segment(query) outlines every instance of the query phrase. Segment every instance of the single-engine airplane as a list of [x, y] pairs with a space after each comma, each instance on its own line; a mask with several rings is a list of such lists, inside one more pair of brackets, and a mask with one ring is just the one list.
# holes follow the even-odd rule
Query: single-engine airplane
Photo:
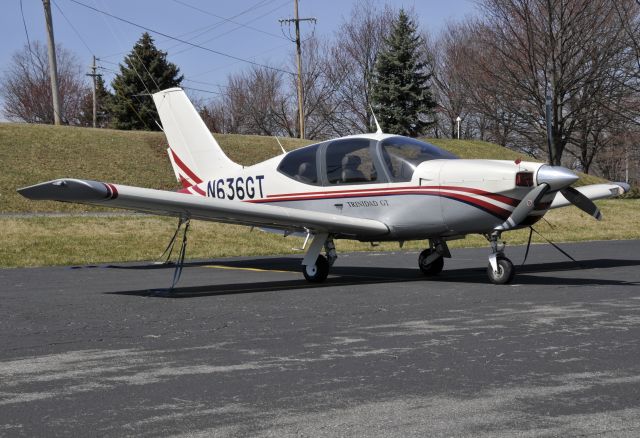
[[302, 260], [302, 273], [309, 282], [324, 282], [337, 257], [334, 240], [351, 239], [366, 242], [428, 240], [429, 246], [419, 254], [418, 268], [429, 277], [443, 270], [443, 258], [451, 257], [446, 241], [472, 234], [482, 234], [489, 240], [491, 249], [487, 273], [492, 284], [511, 283], [515, 271], [512, 263], [504, 254], [503, 232], [529, 226], [542, 218], [547, 210], [572, 204], [598, 219], [602, 216], [592, 200], [617, 196], [630, 189], [623, 183], [598, 184], [572, 188], [579, 177], [566, 168], [533, 162], [461, 159], [433, 145], [410, 138], [382, 133], [379, 127], [376, 133], [342, 137], [307, 146], [247, 167], [235, 163], [226, 156], [182, 89], [172, 88], [154, 94], [153, 98], [169, 144], [168, 155], [177, 179], [184, 187], [176, 192], [86, 180], [63, 178], [19, 189], [19, 193], [32, 200], [54, 200], [128, 209], [161, 215], [247, 225], [279, 230], [288, 233], [301, 232], [313, 238]]

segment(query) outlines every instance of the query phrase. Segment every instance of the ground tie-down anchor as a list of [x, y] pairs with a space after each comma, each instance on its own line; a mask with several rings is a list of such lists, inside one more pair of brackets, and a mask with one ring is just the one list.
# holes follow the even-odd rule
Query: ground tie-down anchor
[[155, 289], [151, 291], [157, 296], [168, 296], [172, 294], [181, 277], [182, 271], [184, 266], [184, 262], [186, 254], [187, 242], [187, 236], [190, 224], [190, 219], [181, 217], [178, 224], [176, 231], [165, 251], [160, 258], [164, 258], [164, 254], [168, 252], [167, 258], [163, 264], [171, 264], [170, 257], [178, 235], [179, 235], [180, 228], [183, 228], [182, 237], [182, 241], [176, 262], [171, 286], [166, 289]]

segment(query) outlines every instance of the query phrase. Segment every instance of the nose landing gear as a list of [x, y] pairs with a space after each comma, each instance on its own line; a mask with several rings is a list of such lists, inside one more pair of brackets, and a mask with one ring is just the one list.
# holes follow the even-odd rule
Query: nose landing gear
[[487, 268], [487, 273], [490, 281], [494, 284], [508, 284], [512, 282], [515, 274], [515, 269], [513, 264], [504, 254], [505, 243], [501, 241], [501, 231], [494, 231], [494, 232], [486, 236], [491, 245], [491, 253], [489, 256], [489, 264]]

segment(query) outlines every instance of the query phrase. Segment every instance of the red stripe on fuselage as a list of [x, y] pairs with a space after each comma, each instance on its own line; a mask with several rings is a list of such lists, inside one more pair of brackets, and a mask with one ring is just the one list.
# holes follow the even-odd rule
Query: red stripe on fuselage
[[[512, 198], [502, 195], [472, 188], [451, 186], [403, 186], [399, 187], [388, 187], [368, 189], [354, 189], [346, 190], [324, 191], [308, 192], [288, 193], [268, 195], [267, 198], [273, 200], [293, 200], [303, 198], [299, 200], [318, 199], [325, 195], [328, 198], [341, 198], [351, 196], [374, 196], [382, 194], [386, 194], [391, 191], [424, 190], [448, 190], [464, 192], [485, 196], [511, 206], [516, 206], [521, 200]], [[336, 196], [343, 194], [347, 196]]]
[[504, 220], [510, 216], [510, 211], [485, 201], [469, 196], [457, 193], [445, 192], [435, 189], [422, 187], [419, 190], [405, 187], [401, 190], [397, 188], [391, 191], [361, 192], [361, 193], [350, 191], [352, 193], [345, 193], [341, 191], [331, 192], [317, 192], [318, 195], [305, 198], [294, 197], [282, 198], [266, 198], [254, 200], [249, 200], [246, 202], [259, 203], [268, 203], [294, 201], [320, 200], [382, 196], [419, 195], [434, 196], [438, 196], [462, 202], [472, 206], [483, 210]]

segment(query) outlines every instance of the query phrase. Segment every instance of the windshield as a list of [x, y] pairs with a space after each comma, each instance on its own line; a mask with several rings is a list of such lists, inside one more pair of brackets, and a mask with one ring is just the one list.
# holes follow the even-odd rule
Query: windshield
[[421, 162], [438, 159], [457, 159], [458, 157], [431, 144], [405, 137], [392, 137], [381, 142], [381, 152], [383, 160], [394, 182], [405, 182], [411, 180], [415, 169]]

